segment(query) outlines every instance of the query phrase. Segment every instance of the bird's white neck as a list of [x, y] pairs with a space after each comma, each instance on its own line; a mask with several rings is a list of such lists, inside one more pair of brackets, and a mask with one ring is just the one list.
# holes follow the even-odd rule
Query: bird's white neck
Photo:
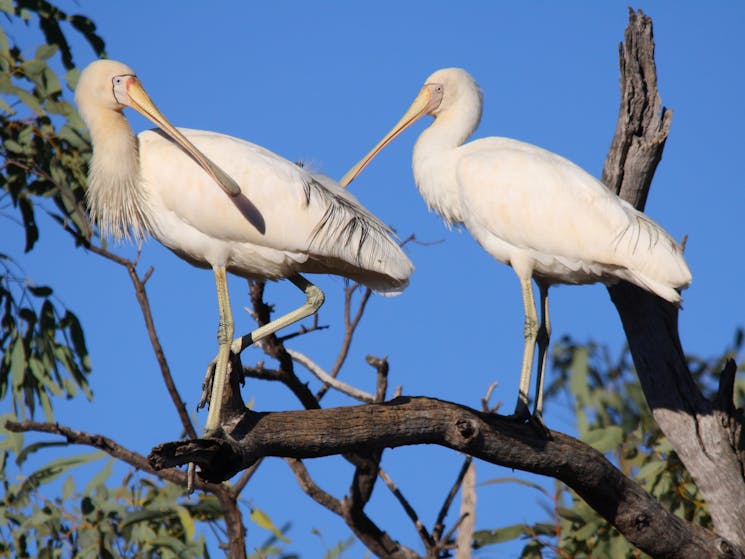
[[141, 184], [138, 142], [123, 114], [114, 110], [99, 112], [93, 115], [83, 115], [91, 133], [94, 149], [89, 168], [88, 187], [88, 202], [91, 215], [103, 236], [120, 239], [132, 236], [141, 239], [150, 228], [148, 216], [145, 210], [147, 193]]
[[428, 206], [438, 212], [448, 224], [463, 222], [456, 173], [459, 149], [470, 136], [479, 124], [482, 104], [479, 91], [477, 90], [465, 92], [450, 106], [436, 115], [433, 123], [421, 133], [415, 145], [413, 153], [413, 171], [416, 184]]

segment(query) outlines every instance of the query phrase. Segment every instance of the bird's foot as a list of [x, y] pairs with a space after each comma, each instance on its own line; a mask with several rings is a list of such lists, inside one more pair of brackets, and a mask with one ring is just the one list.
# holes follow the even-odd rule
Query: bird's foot
[[531, 415], [529, 417], [528, 422], [537, 434], [541, 437], [547, 439], [551, 439], [550, 431], [547, 427], [543, 421], [541, 412], [536, 411]]
[[201, 396], [196, 408], [198, 411], [207, 405], [211, 398], [213, 382], [216, 366], [216, 360], [213, 360], [208, 366], [202, 384], [202, 391]]
[[527, 405], [522, 402], [519, 402], [513, 414], [504, 416], [506, 420], [522, 424], [529, 424], [537, 434], [543, 438], [550, 438], [550, 431], [546, 426], [543, 421], [541, 412], [536, 410], [533, 414], [530, 413]]
[[[208, 365], [202, 384], [202, 392], [198, 403], [195, 409], [199, 410], [207, 406], [211, 399], [214, 378], [216, 368], [217, 358], [215, 358]], [[227, 373], [229, 376], [233, 370], [241, 371], [242, 367], [240, 359], [240, 351], [235, 351], [235, 347], [231, 346], [231, 350], [228, 358]], [[241, 385], [245, 382], [241, 379]]]
[[515, 410], [512, 414], [505, 416], [505, 419], [517, 423], [526, 423], [531, 419], [531, 415], [527, 404], [521, 400], [517, 404]]

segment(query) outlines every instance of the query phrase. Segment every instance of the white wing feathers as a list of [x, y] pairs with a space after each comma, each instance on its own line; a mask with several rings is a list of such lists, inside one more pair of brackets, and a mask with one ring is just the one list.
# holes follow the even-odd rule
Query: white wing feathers
[[506, 138], [487, 138], [466, 144], [457, 171], [464, 222], [474, 237], [498, 260], [529, 271], [552, 282], [576, 283], [611, 282], [616, 278], [632, 282], [672, 302], [681, 301], [677, 289], [686, 287], [691, 282], [691, 275], [679, 245], [662, 227], [608, 190], [599, 181], [566, 159], [533, 145]]

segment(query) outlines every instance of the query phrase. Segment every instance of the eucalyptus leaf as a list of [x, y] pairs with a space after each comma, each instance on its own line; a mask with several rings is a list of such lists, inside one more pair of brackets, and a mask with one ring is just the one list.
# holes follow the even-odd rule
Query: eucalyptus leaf
[[516, 524], [491, 530], [483, 530], [475, 531], [473, 535], [473, 541], [475, 546], [479, 547], [487, 545], [509, 541], [513, 540], [525, 534], [530, 532], [530, 528], [525, 524]]
[[611, 425], [604, 428], [590, 430], [584, 438], [585, 442], [600, 452], [604, 453], [619, 447], [623, 439], [623, 431], [621, 427], [616, 425]]
[[274, 524], [266, 513], [256, 508], [252, 508], [250, 514], [251, 521], [263, 528], [270, 531], [281, 541], [289, 544], [290, 540], [284, 536], [281, 532]]
[[43, 60], [46, 60], [50, 58], [59, 51], [59, 47], [56, 45], [51, 45], [48, 44], [44, 45], [40, 45], [37, 49], [35, 54], [35, 58]]

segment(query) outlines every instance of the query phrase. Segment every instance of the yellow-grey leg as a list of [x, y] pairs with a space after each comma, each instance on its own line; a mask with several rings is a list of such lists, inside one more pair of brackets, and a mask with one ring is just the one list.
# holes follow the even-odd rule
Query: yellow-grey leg
[[[291, 282], [304, 292], [306, 296], [306, 302], [299, 308], [285, 315], [281, 316], [267, 324], [256, 329], [244, 336], [234, 339], [229, 347], [231, 352], [235, 355], [239, 355], [245, 349], [252, 344], [275, 332], [316, 312], [323, 304], [325, 297], [321, 290], [299, 274], [295, 274], [288, 278]], [[215, 400], [214, 391], [216, 385], [212, 380], [215, 375], [215, 371], [218, 365], [220, 353], [208, 368], [203, 383], [203, 394], [196, 409], [200, 409], [209, 399], [211, 412]]]
[[224, 267], [214, 267], [215, 278], [218, 298], [219, 318], [219, 323], [217, 335], [219, 345], [212, 384], [208, 416], [205, 427], [205, 432], [209, 434], [217, 430], [220, 426], [222, 399], [224, 389], [227, 378], [227, 370], [230, 356], [231, 344], [234, 332], [234, 326], [228, 293], [226, 271]]
[[542, 415], [543, 395], [543, 389], [545, 377], [545, 368], [551, 332], [551, 326], [549, 314], [548, 291], [548, 285], [539, 283], [540, 300], [541, 310], [541, 323], [539, 328], [536, 342], [538, 350], [538, 363], [536, 393], [534, 415], [539, 421]]
[[538, 330], [538, 320], [533, 291], [531, 276], [526, 278], [520, 277], [521, 288], [524, 306], [525, 317], [524, 328], [524, 350], [520, 380], [518, 398], [514, 416], [519, 419], [528, 419], [530, 415], [528, 404], [528, 395], [532, 370], [534, 353]]
[[254, 343], [279, 330], [313, 314], [321, 307], [325, 299], [323, 292], [316, 286], [299, 274], [294, 274], [288, 278], [292, 283], [305, 293], [306, 301], [302, 306], [286, 314], [279, 317], [265, 325], [254, 330], [247, 335], [234, 340], [231, 346], [231, 351], [235, 354], [240, 354], [245, 348]]

